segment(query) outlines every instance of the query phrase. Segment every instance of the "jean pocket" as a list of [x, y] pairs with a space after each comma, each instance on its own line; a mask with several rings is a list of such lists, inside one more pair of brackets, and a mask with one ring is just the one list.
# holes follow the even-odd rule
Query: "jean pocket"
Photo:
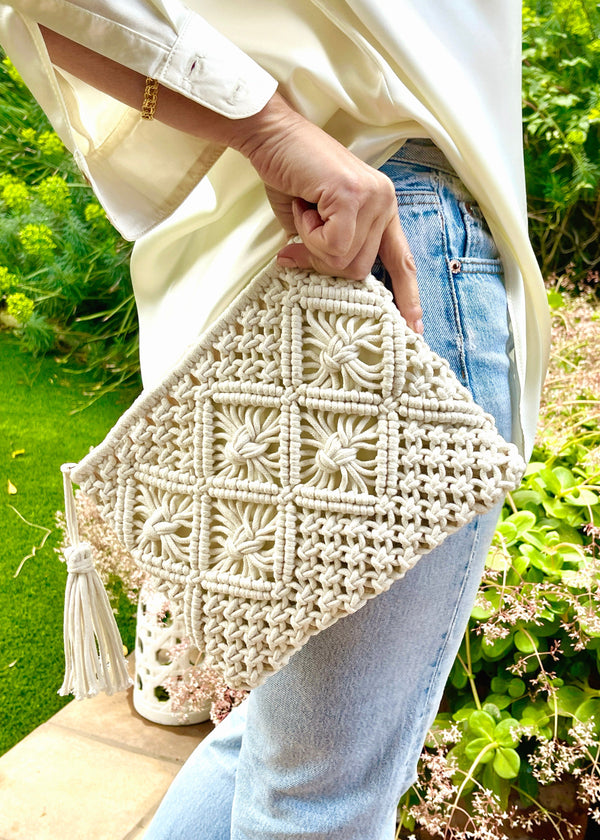
[[499, 252], [479, 205], [473, 200], [459, 200], [458, 205], [462, 218], [465, 236], [464, 253], [466, 258], [474, 257], [487, 259], [494, 261], [499, 261]]
[[465, 366], [468, 386], [476, 402], [494, 417], [501, 434], [510, 439], [510, 422], [511, 418], [509, 376], [509, 328], [506, 291], [504, 285], [501, 259], [493, 258], [465, 257], [461, 259], [449, 259], [449, 267], [462, 341]]

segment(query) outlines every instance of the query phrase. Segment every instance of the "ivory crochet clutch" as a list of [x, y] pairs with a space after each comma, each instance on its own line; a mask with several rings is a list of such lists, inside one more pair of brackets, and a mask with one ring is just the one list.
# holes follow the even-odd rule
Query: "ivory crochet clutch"
[[479, 408], [448, 367], [403, 321], [388, 290], [377, 280], [347, 281], [279, 267], [273, 261], [244, 290], [160, 386], [141, 395], [98, 447], [71, 469], [71, 477], [97, 503], [102, 514], [138, 562], [172, 598], [181, 598], [188, 635], [232, 688], [253, 688], [282, 666], [312, 636], [382, 592], [450, 534], [491, 507], [518, 484], [525, 465], [515, 446], [502, 440], [491, 417]]

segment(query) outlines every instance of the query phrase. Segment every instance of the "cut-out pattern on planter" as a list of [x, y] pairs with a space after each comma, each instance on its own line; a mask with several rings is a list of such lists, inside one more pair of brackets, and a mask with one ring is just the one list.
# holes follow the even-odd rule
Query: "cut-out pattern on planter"
[[173, 711], [171, 698], [163, 685], [167, 678], [181, 676], [190, 668], [198, 663], [198, 650], [192, 646], [185, 648], [172, 659], [172, 652], [182, 641], [185, 636], [185, 626], [183, 616], [177, 604], [166, 601], [163, 596], [158, 596], [162, 602], [159, 616], [156, 612], [156, 594], [146, 585], [141, 588], [138, 606], [133, 703], [138, 713], [152, 722], [167, 725], [193, 724], [207, 721], [210, 716], [211, 701], [207, 700], [204, 707], [192, 710]]

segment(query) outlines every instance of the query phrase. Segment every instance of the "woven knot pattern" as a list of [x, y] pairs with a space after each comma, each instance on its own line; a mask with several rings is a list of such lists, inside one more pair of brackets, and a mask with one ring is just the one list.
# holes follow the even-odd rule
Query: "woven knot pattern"
[[187, 632], [231, 687], [252, 688], [284, 664], [309, 637], [388, 588], [425, 554], [517, 485], [525, 465], [514, 446], [501, 439], [492, 420], [473, 401], [448, 367], [402, 320], [388, 291], [373, 278], [357, 283], [271, 266], [255, 278], [160, 386], [140, 396], [101, 445], [72, 470], [72, 476], [98, 504], [107, 520], [142, 566], [171, 596], [183, 599]]
[[79, 544], [65, 548], [64, 553], [67, 566], [67, 570], [69, 574], [90, 574], [94, 569], [92, 549], [90, 544], [86, 542], [81, 542]]

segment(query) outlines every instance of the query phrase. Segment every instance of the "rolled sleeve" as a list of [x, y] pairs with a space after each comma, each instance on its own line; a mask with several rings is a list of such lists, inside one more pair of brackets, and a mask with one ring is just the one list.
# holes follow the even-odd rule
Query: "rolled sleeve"
[[108, 0], [91, 0], [85, 3], [68, 2], [64, 0], [15, 0], [10, 6], [50, 29], [135, 71], [155, 78], [161, 83], [212, 110], [231, 119], [239, 119], [259, 112], [275, 92], [278, 82], [254, 61], [200, 16], [175, 0], [160, 3], [141, 0], [125, 3]]
[[193, 136], [153, 120], [142, 120], [138, 109], [130, 107], [52, 65], [39, 29], [40, 24], [137, 72], [156, 78], [164, 85], [228, 118], [239, 119], [259, 112], [274, 93], [278, 83], [253, 60], [197, 14], [177, 0], [83, 0], [79, 3], [65, 0], [18, 0], [0, 4], [0, 41], [86, 177], [115, 227], [128, 239], [138, 239], [169, 216], [193, 190], [223, 152], [225, 147]]
[[252, 115], [259, 112], [275, 92], [278, 82], [231, 42], [196, 14], [190, 13], [187, 17], [180, 33], [168, 56], [164, 66], [158, 69], [156, 78], [166, 86], [184, 93], [191, 99], [227, 117], [235, 119]]

